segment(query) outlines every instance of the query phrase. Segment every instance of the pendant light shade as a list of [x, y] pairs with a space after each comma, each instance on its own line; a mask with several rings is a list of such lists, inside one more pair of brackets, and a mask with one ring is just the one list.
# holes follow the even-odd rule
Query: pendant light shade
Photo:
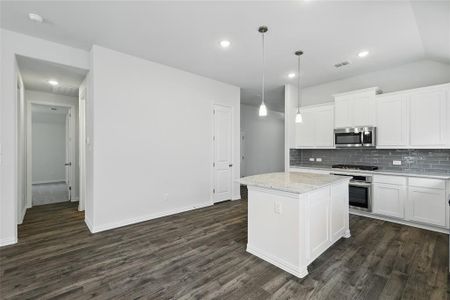
[[259, 116], [267, 116], [267, 108], [265, 104], [263, 103], [262, 103], [259, 108]]
[[259, 110], [259, 117], [263, 117], [267, 116], [267, 108], [264, 102], [265, 79], [265, 46], [264, 35], [268, 30], [269, 29], [265, 26], [260, 26], [258, 30], [258, 32], [260, 32], [262, 36], [262, 85], [261, 100], [261, 104]]
[[297, 97], [298, 102], [297, 111], [295, 119], [296, 124], [297, 123], [302, 123], [303, 121], [302, 115], [300, 111], [301, 103], [301, 95], [300, 76], [300, 57], [303, 53], [304, 52], [300, 50], [295, 52], [296, 53], [294, 54], [298, 56], [298, 72], [297, 76], [298, 82], [298, 93]]

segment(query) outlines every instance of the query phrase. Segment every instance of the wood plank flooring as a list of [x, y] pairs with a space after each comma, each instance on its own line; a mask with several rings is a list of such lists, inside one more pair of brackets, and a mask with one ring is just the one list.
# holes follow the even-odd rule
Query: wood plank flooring
[[76, 210], [76, 205], [72, 203], [62, 203], [34, 207], [28, 211], [23, 224], [19, 226], [19, 244], [0, 248], [0, 299], [248, 299], [447, 299], [449, 294], [448, 287], [448, 239], [446, 235], [391, 223], [351, 215], [352, 237], [338, 242], [321, 256], [309, 267], [310, 275], [303, 279], [299, 279], [246, 252], [247, 201], [224, 202], [214, 206], [91, 235], [83, 221], [84, 215]]

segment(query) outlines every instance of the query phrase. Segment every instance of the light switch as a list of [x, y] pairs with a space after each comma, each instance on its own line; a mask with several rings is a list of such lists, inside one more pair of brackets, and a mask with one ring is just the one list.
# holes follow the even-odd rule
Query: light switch
[[282, 207], [280, 202], [276, 201], [275, 200], [274, 207], [274, 212], [277, 214], [281, 214], [282, 212]]
[[402, 163], [401, 160], [394, 160], [393, 163], [393, 165], [399, 166], [403, 164]]
[[317, 163], [318, 162], [322, 162], [322, 158], [316, 158]]
[[316, 160], [313, 158], [309, 158], [310, 163], [311, 162], [314, 162]]

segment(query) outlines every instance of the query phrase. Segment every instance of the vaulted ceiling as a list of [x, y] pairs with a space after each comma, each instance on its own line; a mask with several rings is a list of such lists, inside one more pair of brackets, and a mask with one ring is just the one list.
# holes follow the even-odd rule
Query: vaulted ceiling
[[[242, 87], [242, 102], [252, 104], [258, 101], [261, 78], [261, 38], [256, 28], [266, 24], [269, 28], [266, 38], [266, 80], [268, 105], [276, 106], [282, 94], [281, 85], [296, 81], [287, 77], [288, 73], [296, 71], [295, 50], [302, 49], [305, 53], [302, 58], [302, 76], [303, 86], [315, 85], [422, 59], [431, 59], [450, 63], [450, 1], [296, 1], [150, 1], [132, 2], [110, 1], [28, 1], [2, 1], [1, 27], [72, 46], [89, 50], [92, 45], [96, 44]], [[31, 12], [41, 14], [47, 21], [39, 25], [28, 20], [26, 15]], [[223, 50], [218, 43], [223, 39], [231, 40], [231, 47]], [[369, 57], [359, 58], [357, 54], [362, 49], [370, 51]], [[336, 69], [333, 65], [342, 61], [349, 61], [350, 65]]]

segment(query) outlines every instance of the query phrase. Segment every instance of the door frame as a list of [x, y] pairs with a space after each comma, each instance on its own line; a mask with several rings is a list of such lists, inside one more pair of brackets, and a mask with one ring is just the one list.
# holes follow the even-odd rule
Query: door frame
[[233, 106], [215, 103], [213, 103], [211, 111], [212, 115], [211, 147], [212, 159], [210, 164], [211, 168], [211, 181], [210, 196], [210, 200], [211, 204], [217, 203], [214, 198], [215, 180], [215, 168], [214, 164], [215, 160], [215, 143], [214, 139], [215, 129], [215, 111], [216, 107], [229, 109], [231, 113], [231, 146], [230, 144], [231, 150], [231, 163], [233, 164], [231, 172], [231, 193], [230, 200], [233, 200], [234, 191], [233, 188], [234, 169], [236, 166], [235, 162], [234, 149], [235, 134], [234, 129], [234, 119], [235, 117], [233, 111]]
[[[75, 105], [55, 101], [43, 100], [28, 100], [26, 103], [27, 110], [26, 113], [26, 141], [27, 139], [26, 148], [27, 157], [26, 162], [26, 196], [27, 208], [32, 208], [32, 113], [31, 109], [33, 104], [38, 104], [42, 105], [55, 106], [65, 107], [69, 108], [69, 112], [71, 115], [69, 127], [70, 140], [69, 145], [70, 149], [69, 153], [72, 164], [69, 174], [69, 179], [72, 184], [75, 178], [75, 164], [73, 163], [75, 156], [75, 119], [73, 113], [75, 110]], [[72, 201], [77, 201], [72, 196]]]

